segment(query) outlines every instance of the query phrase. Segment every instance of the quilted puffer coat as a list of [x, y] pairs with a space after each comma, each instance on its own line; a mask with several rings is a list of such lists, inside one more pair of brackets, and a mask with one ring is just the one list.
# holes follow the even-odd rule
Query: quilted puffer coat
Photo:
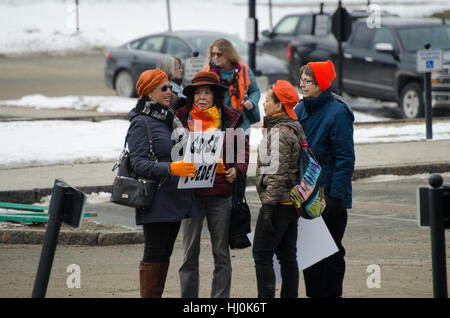
[[290, 202], [289, 192], [298, 180], [299, 158], [299, 153], [301, 146], [301, 142], [307, 142], [302, 128], [298, 121], [292, 119], [285, 113], [280, 115], [264, 118], [264, 132], [263, 137], [258, 147], [258, 155], [256, 175], [256, 187], [262, 203], [266, 205], [276, 205]]

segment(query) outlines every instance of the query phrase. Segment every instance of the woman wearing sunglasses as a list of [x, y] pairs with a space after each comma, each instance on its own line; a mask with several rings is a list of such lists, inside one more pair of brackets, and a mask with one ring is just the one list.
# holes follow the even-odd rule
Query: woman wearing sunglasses
[[[140, 289], [141, 297], [148, 298], [160, 298], [163, 292], [174, 243], [178, 233], [182, 219], [195, 216], [193, 192], [188, 189], [177, 189], [179, 177], [193, 177], [195, 173], [194, 163], [184, 162], [180, 159], [171, 157], [172, 149], [182, 136], [177, 136], [176, 141], [171, 140], [174, 132], [182, 134], [184, 130], [180, 122], [174, 115], [170, 106], [171, 90], [167, 75], [159, 69], [144, 71], [137, 80], [136, 89], [140, 96], [136, 106], [129, 112], [130, 124], [126, 138], [127, 146], [129, 150], [132, 169], [137, 176], [146, 179], [158, 180], [160, 186], [155, 193], [152, 207], [148, 209], [136, 209], [136, 224], [143, 226], [145, 242], [143, 259], [140, 263]], [[146, 122], [150, 128], [154, 151], [157, 162], [149, 157], [150, 150]]]

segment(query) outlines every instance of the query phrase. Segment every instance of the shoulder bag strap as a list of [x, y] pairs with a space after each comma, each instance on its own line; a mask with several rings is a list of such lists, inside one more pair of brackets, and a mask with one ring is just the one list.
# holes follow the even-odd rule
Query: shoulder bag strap
[[157, 161], [158, 161], [153, 148], [152, 136], [150, 127], [148, 123], [145, 119], [138, 116], [135, 118], [138, 118], [142, 120], [145, 124], [147, 132], [147, 134], [149, 145], [149, 157], [154, 160]]

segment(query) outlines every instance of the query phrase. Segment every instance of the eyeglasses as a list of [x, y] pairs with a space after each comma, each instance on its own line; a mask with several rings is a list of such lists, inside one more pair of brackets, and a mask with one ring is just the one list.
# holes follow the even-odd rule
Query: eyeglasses
[[217, 56], [218, 58], [224, 55], [223, 54], [223, 53], [216, 52], [212, 52], [211, 55], [212, 57]]
[[300, 79], [300, 85], [303, 84], [307, 85], [315, 82], [312, 80], [310, 80]]
[[172, 90], [172, 86], [170, 85], [165, 85], [161, 87], [160, 86], [160, 90], [163, 92], [166, 92], [168, 88], [169, 89]]

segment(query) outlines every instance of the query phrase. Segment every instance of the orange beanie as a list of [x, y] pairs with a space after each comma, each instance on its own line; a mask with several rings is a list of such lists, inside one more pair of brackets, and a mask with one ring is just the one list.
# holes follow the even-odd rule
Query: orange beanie
[[136, 84], [136, 89], [140, 97], [148, 96], [151, 91], [156, 87], [161, 84], [168, 81], [168, 77], [165, 72], [159, 69], [149, 70], [142, 72]]
[[331, 60], [328, 60], [324, 62], [310, 62], [306, 64], [311, 67], [314, 73], [315, 78], [322, 92], [329, 88], [332, 82], [336, 77], [336, 75], [334, 65]]
[[272, 87], [273, 92], [280, 101], [284, 106], [286, 112], [291, 119], [297, 120], [297, 117], [294, 108], [300, 100], [297, 90], [287, 81], [283, 80], [278, 80]]

